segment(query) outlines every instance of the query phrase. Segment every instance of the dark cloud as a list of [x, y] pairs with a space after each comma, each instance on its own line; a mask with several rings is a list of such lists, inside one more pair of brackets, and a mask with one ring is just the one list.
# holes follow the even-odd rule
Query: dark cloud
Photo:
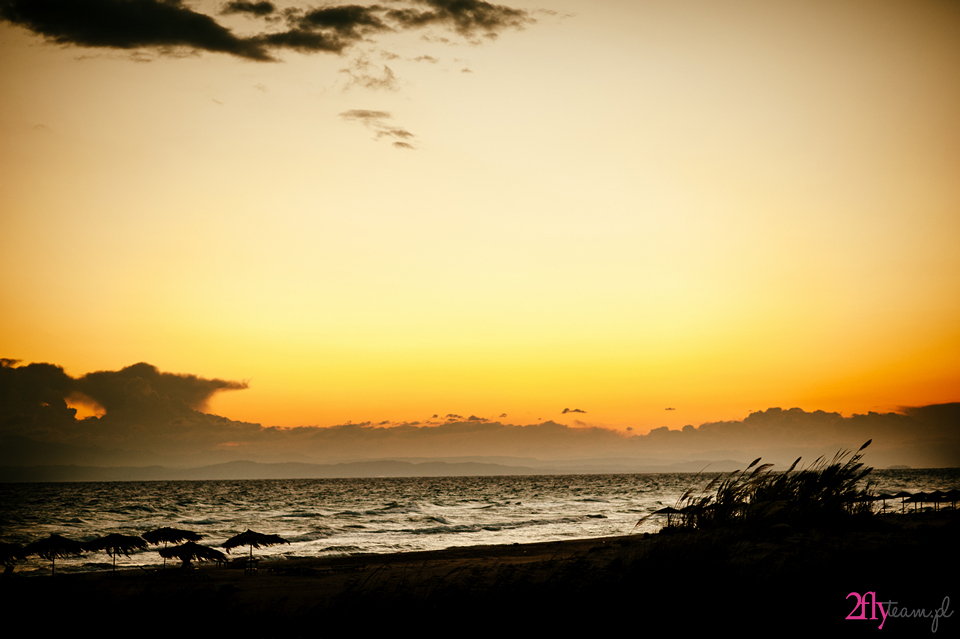
[[160, 372], [157, 368], [145, 363], [136, 364], [117, 371], [94, 372], [75, 379], [66, 374], [61, 367], [42, 363], [17, 367], [6, 361], [0, 370], [0, 429], [5, 433], [19, 433], [22, 427], [40, 426], [44, 429], [74, 425], [76, 410], [67, 407], [67, 399], [98, 406], [105, 410], [104, 420], [132, 420], [137, 423], [162, 423], [166, 420], [189, 418], [204, 408], [212, 395], [220, 391], [246, 389], [245, 383]]
[[56, 43], [96, 48], [109, 48], [129, 50], [153, 48], [162, 50], [181, 47], [202, 51], [225, 53], [253, 60], [266, 61], [271, 59], [263, 45], [255, 40], [240, 38], [218, 23], [211, 17], [194, 11], [178, 0], [0, 0], [0, 18], [23, 27]]
[[390, 112], [357, 109], [340, 113], [341, 118], [360, 122], [375, 132], [375, 139], [379, 140], [384, 137], [401, 139], [394, 142], [392, 146], [405, 149], [416, 149], [407, 140], [414, 138], [414, 134], [402, 128], [389, 125], [384, 121], [391, 118]]
[[189, 410], [203, 410], [212, 395], [220, 391], [247, 389], [246, 383], [215, 379], [207, 379], [196, 376], [160, 372], [156, 367], [145, 363], [139, 363], [117, 371], [101, 371], [87, 374], [75, 381], [74, 388], [93, 400], [106, 410], [108, 414], [134, 406], [159, 403]]
[[[229, 441], [247, 439], [262, 431], [261, 426], [237, 422], [201, 412], [212, 395], [221, 391], [247, 388], [245, 383], [160, 372], [156, 367], [141, 362], [118, 371], [99, 371], [74, 379], [57, 366], [49, 364], [4, 365], [0, 372], [0, 464], [58, 463], [126, 464], [151, 463], [171, 455], [208, 454]], [[102, 416], [76, 420], [76, 409], [68, 407], [67, 400], [96, 405], [106, 410]]]
[[414, 137], [412, 133], [404, 129], [398, 128], [389, 128], [389, 129], [378, 132], [378, 137], [387, 136], [401, 138], [409, 138]]
[[0, 434], [35, 435], [43, 437], [73, 423], [76, 411], [67, 407], [66, 399], [75, 391], [74, 380], [65, 373], [61, 367], [43, 363], [15, 366], [20, 361], [13, 359], [1, 359], [0, 364]]
[[340, 116], [347, 119], [366, 121], [374, 121], [392, 117], [391, 116], [390, 112], [356, 109], [340, 113]]
[[586, 411], [577, 408], [575, 409], [564, 408], [561, 414], [574, 413], [586, 413]]
[[334, 31], [343, 38], [354, 40], [361, 38], [365, 34], [389, 30], [389, 26], [384, 23], [380, 15], [382, 9], [375, 5], [371, 7], [352, 5], [344, 5], [311, 10], [302, 15], [298, 20], [299, 27], [306, 29], [329, 29]]
[[526, 12], [477, 0], [413, 0], [391, 3], [390, 7], [349, 5], [279, 11], [272, 2], [232, 1], [223, 6], [222, 14], [243, 14], [286, 22], [286, 30], [239, 37], [208, 15], [194, 11], [181, 0], [0, 0], [0, 19], [21, 26], [58, 44], [129, 50], [153, 49], [163, 54], [179, 49], [225, 53], [257, 61], [273, 60], [270, 49], [291, 49], [305, 53], [316, 52], [340, 53], [349, 46], [373, 34], [432, 26], [447, 27], [468, 38], [493, 37], [506, 28], [521, 28], [532, 20]]
[[339, 53], [350, 44], [331, 34], [301, 29], [292, 29], [286, 31], [258, 36], [255, 40], [264, 47], [292, 49], [303, 53], [322, 52]]
[[481, 35], [493, 39], [499, 32], [508, 28], [522, 28], [533, 20], [526, 12], [501, 5], [497, 5], [479, 0], [415, 0], [414, 6], [409, 8], [391, 9], [387, 13], [391, 20], [405, 27], [419, 27], [437, 25], [449, 26], [461, 35], [470, 38]]
[[368, 7], [352, 5], [345, 5], [309, 10], [305, 12], [291, 11], [287, 13], [287, 30], [279, 33], [263, 34], [256, 39], [269, 47], [294, 49], [304, 53], [315, 52], [326, 52], [339, 53], [368, 34], [391, 30], [377, 14], [378, 6]]
[[221, 11], [222, 14], [250, 14], [258, 17], [262, 17], [274, 14], [277, 8], [270, 2], [265, 1], [253, 2], [249, 2], [241, 0], [236, 0], [227, 3]]

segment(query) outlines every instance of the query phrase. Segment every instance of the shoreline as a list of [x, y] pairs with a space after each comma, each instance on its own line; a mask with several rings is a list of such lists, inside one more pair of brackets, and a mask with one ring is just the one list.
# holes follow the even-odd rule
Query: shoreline
[[[172, 566], [164, 570], [133, 569], [65, 574], [54, 577], [9, 577], [2, 579], [2, 596], [11, 611], [29, 612], [45, 620], [52, 604], [64, 631], [76, 629], [75, 621], [103, 610], [103, 631], [109, 635], [115, 619], [118, 628], [142, 627], [159, 614], [176, 614], [183, 622], [178, 631], [194, 637], [230, 630], [244, 636], [316, 636], [318, 629], [390, 628], [408, 618], [452, 628], [464, 626], [551, 628], [562, 630], [621, 620], [645, 624], [657, 617], [675, 618], [686, 628], [714, 629], [729, 624], [742, 628], [836, 628], [844, 632], [876, 631], [876, 622], [847, 620], [852, 605], [849, 593], [875, 592], [877, 597], [928, 608], [948, 597], [958, 604], [960, 517], [952, 511], [879, 516], [845, 530], [679, 531], [527, 544], [456, 547], [443, 550], [331, 557], [263, 560], [256, 575], [245, 575], [242, 569], [203, 565], [188, 572]], [[921, 619], [888, 620], [884, 628], [917, 634]], [[940, 620], [941, 632], [960, 626], [960, 615]]]

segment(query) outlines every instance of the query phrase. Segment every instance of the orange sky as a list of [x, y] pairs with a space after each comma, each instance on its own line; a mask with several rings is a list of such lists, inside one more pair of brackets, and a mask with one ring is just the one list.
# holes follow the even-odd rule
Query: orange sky
[[[209, 410], [233, 419], [282, 426], [422, 420], [452, 412], [526, 424], [549, 419], [572, 424], [562, 408], [581, 408], [584, 423], [638, 430], [736, 418], [776, 405], [852, 413], [959, 400], [960, 371], [960, 8], [948, 2], [548, 2], [509, 2], [524, 18], [495, 28], [496, 38], [439, 22], [426, 28], [368, 32], [338, 53], [276, 49], [272, 63], [192, 46], [119, 48], [54, 44], [8, 14], [0, 19], [0, 300], [0, 356], [62, 365], [71, 376], [147, 361], [164, 371], [249, 381], [249, 389], [215, 395]], [[279, 31], [282, 23], [220, 12], [223, 2], [200, 1], [190, 7], [242, 35]], [[277, 1], [277, 7], [311, 8], [310, 3]]]

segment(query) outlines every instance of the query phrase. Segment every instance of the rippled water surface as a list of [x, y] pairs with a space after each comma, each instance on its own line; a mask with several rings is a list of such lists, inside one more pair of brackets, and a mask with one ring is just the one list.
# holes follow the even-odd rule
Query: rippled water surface
[[[88, 540], [111, 533], [138, 534], [163, 526], [190, 529], [205, 535], [201, 543], [216, 546], [246, 529], [283, 536], [291, 544], [259, 549], [256, 554], [269, 557], [312, 556], [365, 552], [380, 553], [438, 549], [455, 546], [533, 542], [606, 536], [658, 530], [662, 522], [655, 516], [634, 531], [638, 519], [666, 505], [674, 505], [683, 492], [711, 477], [686, 474], [636, 474], [632, 475], [593, 475], [415, 478], [0, 484], [0, 541], [25, 544], [55, 533], [79, 540]], [[871, 476], [878, 492], [947, 490], [960, 485], [960, 471], [875, 471]], [[89, 553], [79, 558], [57, 561], [57, 570], [85, 570], [111, 562], [104, 553]], [[154, 548], [118, 558], [117, 566], [152, 566], [162, 561]], [[17, 570], [47, 572], [50, 564], [33, 556], [19, 565]]]

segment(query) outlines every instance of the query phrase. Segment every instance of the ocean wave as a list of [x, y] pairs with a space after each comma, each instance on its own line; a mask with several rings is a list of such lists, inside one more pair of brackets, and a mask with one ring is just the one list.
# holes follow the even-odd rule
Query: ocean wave
[[390, 534], [429, 535], [475, 533], [484, 531], [491, 532], [501, 532], [505, 530], [512, 530], [530, 527], [570, 524], [581, 520], [581, 517], [563, 517], [554, 519], [534, 519], [514, 521], [480, 522], [418, 528], [407, 528], [371, 531], [380, 534]]
[[423, 512], [421, 508], [415, 501], [410, 504], [405, 504], [398, 502], [393, 502], [380, 508], [364, 511], [363, 514], [368, 515], [400, 514], [415, 513]]
[[331, 546], [320, 549], [320, 553], [327, 554], [346, 554], [363, 552], [363, 548], [359, 546], [347, 545], [341, 545], [337, 546]]
[[322, 531], [315, 531], [310, 533], [306, 533], [294, 536], [286, 536], [286, 540], [292, 544], [297, 543], [307, 543], [316, 541], [334, 536], [336, 532], [332, 530], [326, 530]]

